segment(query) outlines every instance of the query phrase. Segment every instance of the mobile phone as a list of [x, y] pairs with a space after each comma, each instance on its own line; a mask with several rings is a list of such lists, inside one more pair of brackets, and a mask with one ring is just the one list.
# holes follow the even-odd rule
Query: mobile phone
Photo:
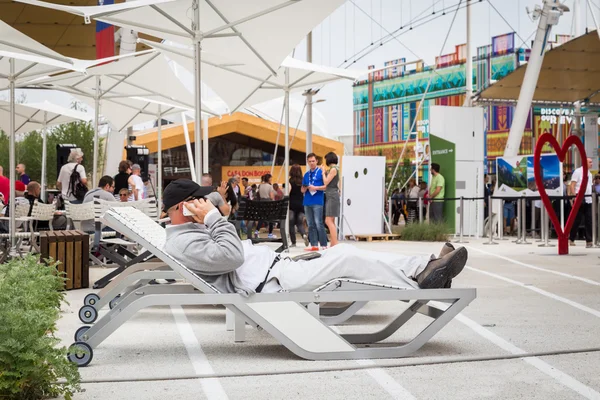
[[186, 216], [192, 216], [195, 214], [191, 212], [185, 205], [184, 203], [183, 208], [183, 215]]

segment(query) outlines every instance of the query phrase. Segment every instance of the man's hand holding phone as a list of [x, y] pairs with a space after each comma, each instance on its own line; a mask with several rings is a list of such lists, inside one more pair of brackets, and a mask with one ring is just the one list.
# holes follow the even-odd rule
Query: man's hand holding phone
[[197, 223], [204, 224], [204, 218], [211, 210], [215, 209], [215, 207], [210, 200], [200, 199], [195, 199], [188, 202], [183, 203], [183, 216], [191, 216]]

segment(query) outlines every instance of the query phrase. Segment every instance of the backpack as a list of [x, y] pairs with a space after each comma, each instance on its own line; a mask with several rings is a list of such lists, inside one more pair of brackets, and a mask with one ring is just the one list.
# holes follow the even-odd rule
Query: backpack
[[79, 201], [83, 201], [84, 198], [88, 190], [87, 186], [82, 183], [80, 174], [77, 171], [78, 164], [77, 163], [70, 177], [69, 186], [69, 190], [67, 194], [71, 194]]
[[260, 194], [260, 185], [257, 185], [257, 187], [253, 197], [253, 200], [259, 200], [261, 199]]

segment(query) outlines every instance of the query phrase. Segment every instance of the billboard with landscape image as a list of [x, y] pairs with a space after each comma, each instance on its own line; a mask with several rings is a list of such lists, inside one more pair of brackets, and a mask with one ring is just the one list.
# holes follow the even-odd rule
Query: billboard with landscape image
[[[497, 157], [497, 192], [494, 194], [499, 197], [508, 196], [539, 196], [535, 180], [533, 159], [533, 155], [528, 156], [505, 157]], [[549, 196], [562, 196], [562, 165], [555, 154], [548, 155], [542, 155], [540, 162], [541, 167], [541, 171], [544, 187]]]

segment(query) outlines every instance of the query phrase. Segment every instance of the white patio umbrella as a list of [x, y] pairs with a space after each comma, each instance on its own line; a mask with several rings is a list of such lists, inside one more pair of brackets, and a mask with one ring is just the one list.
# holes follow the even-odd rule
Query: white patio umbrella
[[[287, 57], [285, 59], [275, 74], [247, 65], [238, 65], [211, 61], [215, 56], [202, 53], [202, 76], [205, 82], [228, 106], [234, 112], [245, 106], [250, 106], [284, 96], [285, 118], [285, 149], [284, 164], [285, 182], [288, 182], [289, 166], [289, 96], [290, 92], [321, 86], [342, 79], [353, 81], [368, 71], [362, 70], [342, 69], [318, 65]], [[185, 48], [175, 47], [144, 40], [139, 40], [145, 44], [159, 50], [169, 58], [186, 69], [193, 71], [195, 66], [193, 49], [189, 47]], [[286, 185], [286, 194], [290, 186]]]
[[[69, 93], [79, 100], [94, 106], [96, 122], [101, 114], [111, 122], [118, 132], [129, 126], [155, 119], [161, 120], [163, 116], [176, 112], [193, 109], [193, 96], [174, 74], [164, 57], [159, 52], [151, 50], [116, 62], [85, 69], [85, 73], [73, 72], [34, 81], [31, 85], [63, 91]], [[97, 183], [98, 147], [98, 122], [95, 126], [93, 182]], [[158, 170], [158, 185], [159, 193], [161, 188], [162, 171]], [[204, 111], [214, 115], [211, 110], [203, 107]]]
[[[24, 82], [45, 75], [67, 71], [82, 71], [91, 66], [121, 58], [117, 57], [91, 61], [80, 60], [62, 56], [18, 31], [0, 20], [0, 90], [9, 89], [10, 116], [8, 123], [9, 144], [10, 192], [10, 198], [14, 200], [15, 192], [15, 130], [16, 126], [15, 103], [15, 89]], [[14, 246], [15, 221], [14, 216], [14, 201], [10, 201], [10, 211], [9, 232], [11, 236], [11, 240]]]
[[[90, 119], [88, 115], [79, 111], [59, 106], [49, 102], [45, 101], [40, 103], [32, 103], [15, 105], [15, 133], [30, 132], [34, 130], [41, 130], [42, 136], [42, 153], [41, 178], [42, 198], [45, 198], [46, 187], [47, 131], [48, 127], [76, 121], [84, 121]], [[0, 101], [0, 128], [6, 129], [10, 124], [10, 112], [11, 106], [9, 102]]]
[[[235, 64], [234, 59], [226, 59], [202, 51], [202, 74], [203, 80], [228, 106], [232, 113], [246, 106], [250, 106], [281, 97], [286, 88], [293, 92], [308, 88], [318, 87], [342, 79], [353, 81], [366, 74], [367, 70], [344, 69], [319, 65], [303, 61], [290, 57], [286, 57], [277, 69], [276, 74], [271, 73], [252, 66]], [[187, 70], [193, 72], [195, 65], [193, 47], [176, 47], [141, 39], [139, 42], [156, 49]], [[290, 83], [286, 87], [284, 70], [289, 67], [289, 75]]]
[[[209, 53], [219, 56], [234, 57], [236, 64], [251, 65], [276, 75], [277, 70], [283, 60], [306, 35], [327, 16], [343, 4], [343, 0], [177, 0], [172, 2], [100, 15], [88, 12], [93, 18], [106, 23], [130, 29], [153, 36], [194, 46], [195, 70], [195, 118], [196, 176], [201, 176], [201, 139], [200, 132], [201, 108], [201, 54], [202, 46]], [[66, 6], [61, 6], [61, 10], [68, 10]]]

